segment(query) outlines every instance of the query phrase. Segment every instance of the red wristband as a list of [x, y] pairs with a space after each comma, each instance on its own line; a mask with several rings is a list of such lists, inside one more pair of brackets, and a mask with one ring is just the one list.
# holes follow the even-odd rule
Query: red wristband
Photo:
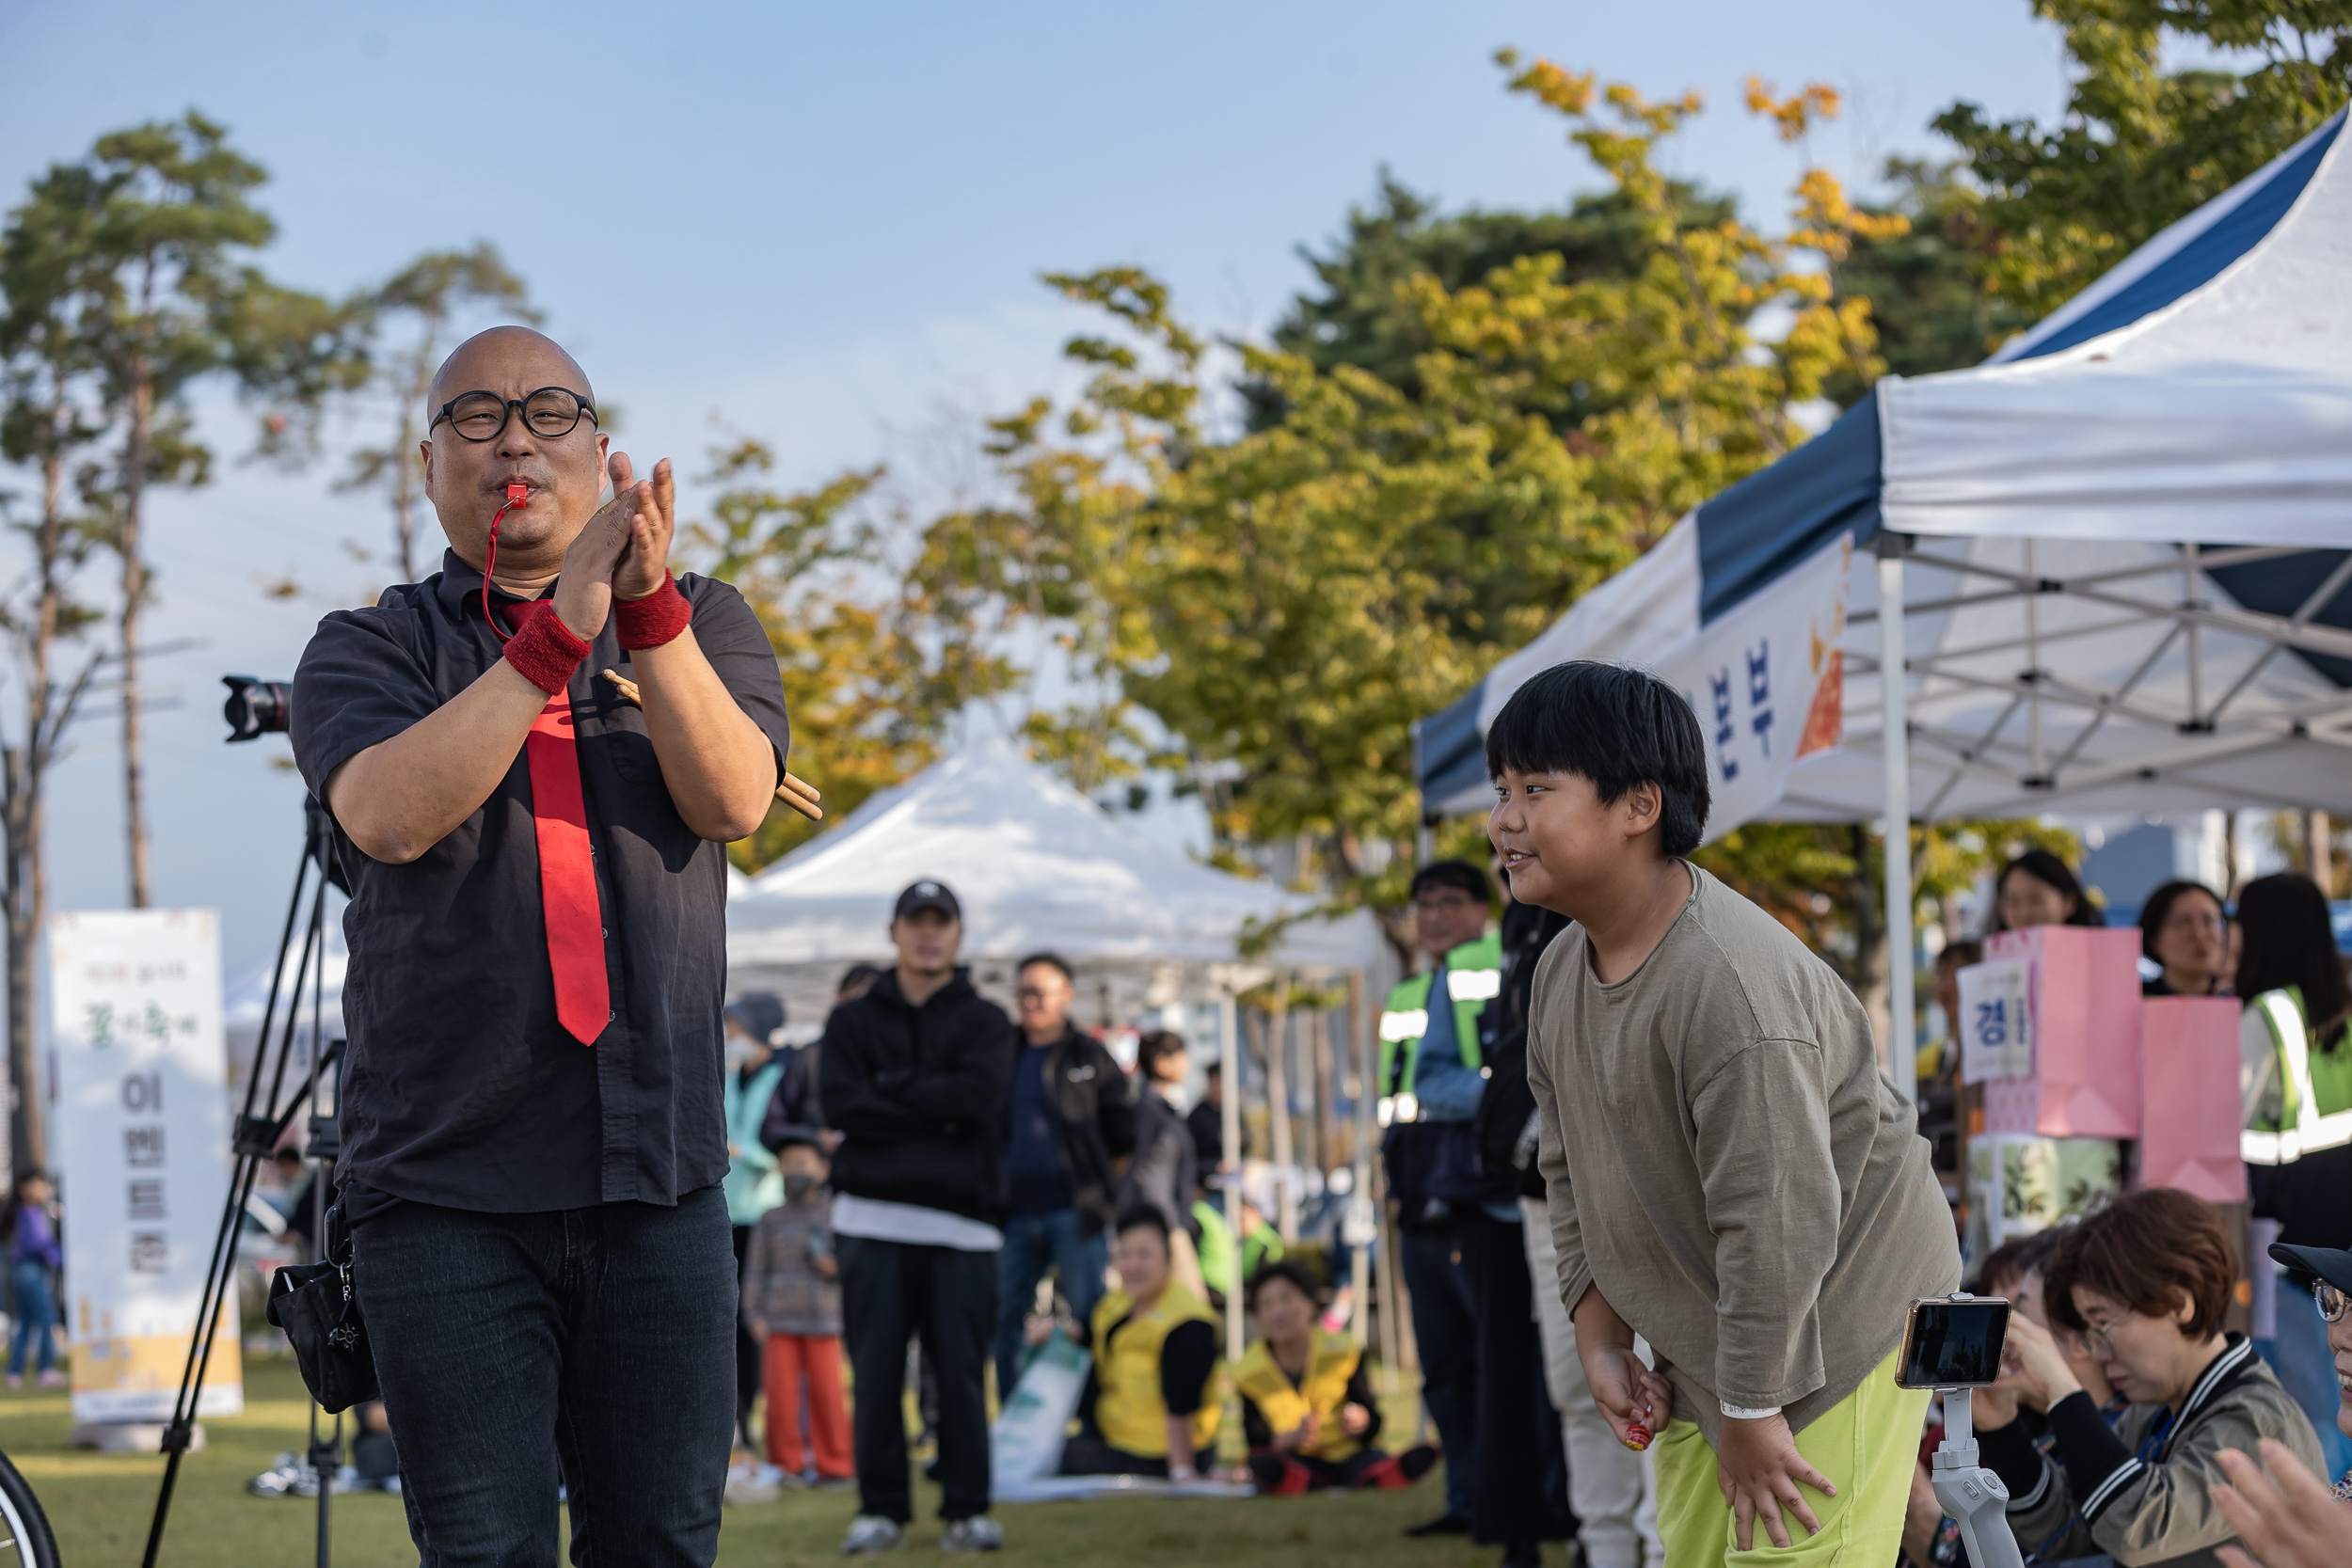
[[518, 608], [527, 617], [522, 626], [504, 645], [504, 658], [550, 697], [565, 689], [574, 672], [590, 650], [590, 644], [578, 638], [544, 599]]
[[619, 646], [626, 651], [651, 648], [667, 644], [688, 627], [691, 619], [691, 606], [676, 586], [674, 577], [666, 573], [661, 587], [637, 601], [613, 600], [612, 612]]

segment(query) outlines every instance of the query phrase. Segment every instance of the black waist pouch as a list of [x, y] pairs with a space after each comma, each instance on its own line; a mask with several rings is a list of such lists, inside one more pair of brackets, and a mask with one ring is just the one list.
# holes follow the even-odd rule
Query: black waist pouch
[[365, 1324], [351, 1283], [353, 1246], [339, 1199], [326, 1215], [326, 1261], [283, 1267], [275, 1272], [266, 1307], [267, 1321], [288, 1333], [303, 1380], [322, 1410], [333, 1415], [379, 1397], [378, 1383]]

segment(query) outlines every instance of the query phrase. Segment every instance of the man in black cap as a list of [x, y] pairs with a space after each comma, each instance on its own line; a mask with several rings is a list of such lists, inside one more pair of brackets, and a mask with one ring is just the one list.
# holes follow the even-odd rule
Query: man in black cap
[[1003, 1533], [989, 1514], [990, 1465], [984, 1387], [1006, 1207], [1003, 1124], [1015, 1053], [1012, 1024], [1003, 1010], [980, 996], [957, 960], [962, 936], [960, 904], [942, 883], [923, 879], [901, 892], [888, 930], [898, 961], [866, 994], [838, 1007], [828, 1022], [819, 1085], [827, 1121], [844, 1135], [833, 1163], [833, 1227], [841, 1270], [845, 1326], [855, 1386], [854, 1442], [861, 1504], [842, 1548], [852, 1555], [897, 1548], [914, 1513], [902, 1401], [907, 1344], [918, 1334], [939, 1381], [939, 1465], [946, 1550], [999, 1550]]

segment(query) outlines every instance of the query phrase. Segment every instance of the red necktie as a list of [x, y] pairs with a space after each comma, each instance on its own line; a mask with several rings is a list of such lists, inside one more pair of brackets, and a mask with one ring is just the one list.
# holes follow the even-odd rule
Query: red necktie
[[[560, 1022], [582, 1045], [593, 1045], [612, 1020], [603, 927], [567, 690], [551, 696], [527, 734], [525, 751], [531, 780], [547, 942]], [[544, 600], [514, 608], [517, 626], [546, 606]]]

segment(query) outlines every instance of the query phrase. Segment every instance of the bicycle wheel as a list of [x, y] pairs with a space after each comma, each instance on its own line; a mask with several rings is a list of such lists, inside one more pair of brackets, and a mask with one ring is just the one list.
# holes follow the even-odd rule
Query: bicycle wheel
[[0, 1544], [0, 1568], [59, 1568], [60, 1557], [49, 1524], [32, 1487], [4, 1453], [0, 1453], [0, 1533], [8, 1538]]

